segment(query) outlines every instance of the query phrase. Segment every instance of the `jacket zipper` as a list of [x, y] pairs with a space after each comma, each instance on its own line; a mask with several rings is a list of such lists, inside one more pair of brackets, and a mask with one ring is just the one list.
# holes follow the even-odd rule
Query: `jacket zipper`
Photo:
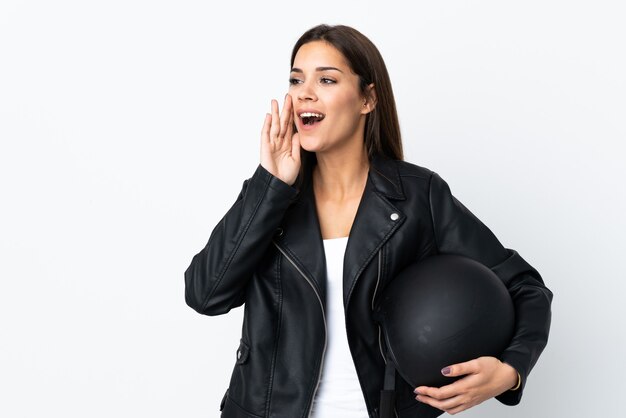
[[[372, 299], [371, 304], [371, 308], [373, 312], [374, 306], [375, 299], [378, 289], [380, 283], [382, 263], [382, 248], [378, 253], [378, 263], [377, 280]], [[382, 346], [381, 334], [382, 334], [380, 325], [378, 325], [378, 340], [379, 350], [382, 358], [385, 364], [388, 364], [384, 354]], [[398, 417], [398, 413], [394, 405], [394, 414], [396, 418]]]
[[322, 314], [324, 327], [324, 346], [320, 363], [318, 374], [317, 383], [315, 389], [311, 398], [309, 402], [309, 406], [307, 416], [310, 416], [312, 407], [312, 403], [319, 386], [321, 379], [321, 375], [323, 368], [324, 359], [327, 346], [327, 325], [326, 318], [321, 298], [317, 290], [311, 281], [276, 242], [272, 242], [287, 260], [291, 263], [307, 282], [313, 290], [318, 300]]
[[[374, 292], [371, 303], [371, 308], [373, 312], [374, 309], [374, 304], [380, 281], [381, 276], [382, 256], [382, 250], [379, 250], [378, 255], [378, 265], [377, 280]], [[379, 324], [378, 326], [378, 337], [379, 349], [381, 356], [386, 364], [386, 360], [383, 352], [381, 340], [381, 329]]]

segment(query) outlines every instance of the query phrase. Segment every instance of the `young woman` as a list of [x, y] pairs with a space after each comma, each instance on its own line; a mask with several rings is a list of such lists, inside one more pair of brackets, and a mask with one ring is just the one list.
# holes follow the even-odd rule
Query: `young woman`
[[185, 274], [187, 304], [202, 314], [219, 315], [245, 303], [243, 331], [230, 384], [221, 406], [223, 417], [380, 417], [379, 398], [385, 371], [384, 345], [372, 314], [380, 292], [406, 265], [439, 252], [468, 256], [493, 269], [509, 289], [516, 311], [516, 329], [510, 345], [499, 358], [483, 357], [444, 368], [442, 374], [464, 377], [442, 388], [413, 387], [396, 377], [395, 415], [399, 417], [430, 417], [462, 411], [493, 397], [510, 406], [519, 403], [527, 376], [547, 343], [552, 295], [538, 274], [516, 251], [504, 248], [490, 230], [453, 196], [445, 180], [429, 169], [403, 161], [400, 132], [391, 85], [385, 64], [376, 47], [362, 34], [351, 27], [319, 25], [304, 33], [293, 48], [289, 89], [281, 114], [274, 99], [262, 127], [260, 163], [252, 176], [246, 180], [234, 204], [213, 231], [206, 246], [193, 259]]

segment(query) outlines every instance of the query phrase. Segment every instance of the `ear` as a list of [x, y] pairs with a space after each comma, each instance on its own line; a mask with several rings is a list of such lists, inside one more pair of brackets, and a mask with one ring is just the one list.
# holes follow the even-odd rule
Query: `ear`
[[361, 113], [366, 114], [371, 112], [375, 109], [377, 102], [377, 96], [375, 87], [374, 83], [368, 84], [366, 97], [364, 99], [363, 107]]

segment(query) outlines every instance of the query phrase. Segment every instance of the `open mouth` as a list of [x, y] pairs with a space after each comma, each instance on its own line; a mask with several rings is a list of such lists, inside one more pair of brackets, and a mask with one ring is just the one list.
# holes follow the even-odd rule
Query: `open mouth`
[[308, 112], [304, 112], [300, 114], [300, 115], [303, 125], [312, 125], [324, 119], [325, 115], [318, 113]]

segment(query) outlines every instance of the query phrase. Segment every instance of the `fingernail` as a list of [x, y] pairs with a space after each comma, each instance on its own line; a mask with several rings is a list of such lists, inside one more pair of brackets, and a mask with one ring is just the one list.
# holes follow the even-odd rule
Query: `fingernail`
[[446, 367], [442, 369], [441, 372], [443, 375], [447, 375], [450, 374], [451, 370], [450, 367]]
[[414, 389], [414, 393], [419, 395], [418, 389], [416, 389], [418, 388]]

